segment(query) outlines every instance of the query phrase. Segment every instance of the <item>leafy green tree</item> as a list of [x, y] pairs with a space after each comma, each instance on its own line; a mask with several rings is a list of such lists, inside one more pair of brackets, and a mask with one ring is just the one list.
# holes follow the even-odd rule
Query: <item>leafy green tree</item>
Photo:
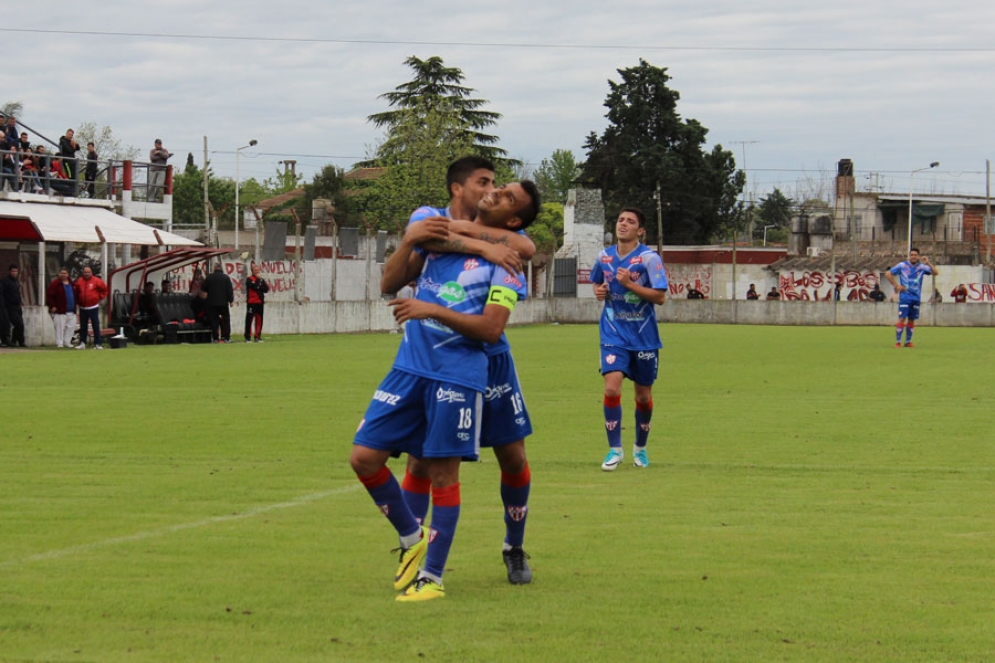
[[[173, 216], [174, 223], [181, 226], [204, 226], [203, 189], [203, 170], [196, 166], [192, 155], [189, 152], [183, 172], [174, 173]], [[214, 178], [208, 164], [208, 198], [218, 217], [218, 229], [234, 229], [234, 218], [235, 181], [229, 178]], [[240, 194], [240, 205], [244, 203]]]
[[[736, 213], [738, 196], [745, 183], [745, 175], [736, 169], [732, 153], [717, 146], [707, 153], [703, 148], [708, 130], [694, 119], [683, 121], [677, 111], [678, 92], [668, 87], [666, 68], [655, 67], [640, 59], [639, 66], [618, 70], [622, 82], [609, 81], [609, 93], [605, 102], [609, 124], [600, 137], [592, 132], [584, 143], [588, 153], [581, 177], [588, 184], [601, 188], [609, 217], [613, 218], [622, 205], [640, 206], [651, 218], [655, 216], [657, 186], [660, 191], [664, 236], [667, 243], [676, 244], [704, 243]], [[647, 232], [650, 242], [656, 237], [656, 224], [651, 223]]]
[[303, 185], [304, 194], [284, 209], [274, 208], [266, 220], [276, 219], [293, 221], [288, 210], [292, 205], [302, 222], [311, 220], [313, 201], [317, 199], [329, 200], [333, 208], [334, 220], [338, 226], [356, 226], [362, 223], [356, 211], [356, 196], [368, 183], [360, 183], [352, 187], [344, 178], [344, 171], [330, 163], [314, 176], [311, 182]]
[[506, 151], [496, 146], [500, 138], [487, 132], [502, 116], [498, 113], [482, 109], [489, 101], [472, 97], [473, 89], [463, 85], [464, 75], [459, 68], [445, 66], [441, 57], [433, 56], [424, 61], [412, 55], [405, 62], [413, 71], [415, 78], [380, 96], [394, 109], [368, 116], [368, 120], [378, 127], [386, 130], [386, 139], [379, 147], [373, 163], [368, 162], [363, 165], [389, 165], [403, 160], [407, 145], [405, 132], [398, 135], [397, 130], [410, 124], [411, 114], [448, 116], [445, 123], [451, 133], [452, 139], [472, 146], [472, 153], [496, 160], [506, 158]]
[[179, 172], [174, 172], [173, 189], [173, 223], [179, 226], [203, 227], [204, 223], [203, 194], [203, 172], [195, 165], [192, 153], [188, 153], [184, 169]]
[[120, 161], [127, 160], [138, 160], [141, 151], [133, 146], [125, 145], [113, 135], [113, 130], [108, 126], [98, 127], [95, 122], [84, 121], [79, 124], [75, 131], [75, 138], [80, 147], [79, 159], [85, 159], [86, 147], [89, 142], [93, 142], [101, 161], [112, 160]]
[[574, 187], [581, 171], [572, 152], [568, 150], [556, 149], [548, 159], [544, 159], [534, 173], [534, 180], [542, 196], [544, 201], [565, 203], [570, 189]]
[[760, 220], [766, 226], [771, 225], [781, 228], [788, 225], [790, 223], [795, 206], [795, 202], [783, 194], [778, 188], [774, 188], [772, 192], [765, 197], [761, 198], [758, 208], [758, 216]]
[[402, 229], [412, 211], [422, 205], [445, 206], [448, 202], [445, 180], [447, 168], [452, 161], [465, 155], [475, 153], [471, 135], [466, 133], [458, 117], [432, 105], [416, 103], [413, 107], [403, 109], [396, 118], [391, 130], [391, 139], [404, 148], [391, 150], [390, 157], [379, 161], [385, 168], [384, 174], [378, 179], [356, 192], [356, 208], [370, 227], [395, 231]]
[[558, 202], [547, 202], [543, 201], [541, 210], [534, 222], [525, 230], [536, 246], [537, 253], [554, 254], [563, 241], [564, 205]]
[[284, 170], [276, 169], [275, 177], [264, 179], [262, 186], [270, 195], [278, 195], [293, 191], [300, 187], [304, 177], [289, 169]]

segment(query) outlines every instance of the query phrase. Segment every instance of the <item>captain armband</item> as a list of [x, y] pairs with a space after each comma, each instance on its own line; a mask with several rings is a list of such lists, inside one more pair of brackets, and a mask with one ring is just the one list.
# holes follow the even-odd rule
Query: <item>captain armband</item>
[[487, 304], [493, 304], [502, 306], [506, 308], [510, 311], [513, 311], [518, 300], [518, 294], [512, 289], [502, 286], [492, 286], [487, 297]]

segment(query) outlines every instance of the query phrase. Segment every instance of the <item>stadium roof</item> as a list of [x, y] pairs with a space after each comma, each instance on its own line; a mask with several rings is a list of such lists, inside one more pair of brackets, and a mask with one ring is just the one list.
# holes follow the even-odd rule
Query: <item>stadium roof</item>
[[164, 245], [179, 246], [201, 246], [201, 243], [121, 216], [106, 208], [92, 205], [33, 202], [22, 202], [14, 200], [0, 200], [0, 241], [38, 242], [43, 241], [57, 242], [62, 241], [93, 244], [105, 243], [158, 246]]

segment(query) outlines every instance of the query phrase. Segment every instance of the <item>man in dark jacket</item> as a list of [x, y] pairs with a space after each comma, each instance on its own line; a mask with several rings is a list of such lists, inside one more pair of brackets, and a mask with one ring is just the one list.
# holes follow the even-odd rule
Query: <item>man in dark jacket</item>
[[68, 179], [73, 180], [73, 188], [75, 192], [75, 180], [77, 180], [77, 168], [76, 153], [80, 148], [74, 137], [74, 130], [70, 128], [63, 137], [60, 137], [59, 146], [59, 156], [61, 157], [65, 175]]
[[205, 280], [201, 287], [201, 291], [207, 293], [207, 300], [208, 316], [212, 333], [212, 342], [230, 343], [230, 307], [234, 300], [234, 292], [231, 280], [224, 272], [221, 264], [217, 262], [213, 271]]
[[255, 322], [255, 342], [262, 342], [261, 333], [263, 322], [265, 295], [269, 290], [269, 286], [261, 276], [261, 267], [253, 262], [251, 266], [251, 274], [246, 280], [246, 294], [247, 292], [244, 338], [247, 343], [252, 341], [252, 326]]
[[6, 300], [2, 283], [0, 283], [0, 347], [8, 347], [9, 341], [10, 326], [6, 311]]
[[13, 347], [26, 347], [22, 311], [21, 287], [18, 279], [19, 269], [16, 265], [11, 265], [9, 269], [9, 275], [0, 282], [0, 286], [3, 290], [3, 299], [10, 328], [8, 344]]
[[87, 146], [87, 153], [85, 171], [85, 189], [89, 198], [93, 198], [95, 194], [95, 182], [98, 170], [98, 163], [99, 157], [97, 153], [93, 142], [89, 142]]

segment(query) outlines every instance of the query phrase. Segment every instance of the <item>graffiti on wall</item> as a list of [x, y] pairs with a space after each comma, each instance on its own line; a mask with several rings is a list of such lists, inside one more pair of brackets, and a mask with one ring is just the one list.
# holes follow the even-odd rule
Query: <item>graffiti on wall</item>
[[966, 285], [968, 292], [968, 301], [975, 302], [995, 302], [995, 284], [981, 283], [971, 283]]
[[[263, 261], [259, 263], [262, 277], [270, 287], [267, 300], [292, 300], [295, 286], [295, 262], [290, 260], [281, 261]], [[200, 263], [169, 272], [168, 276], [174, 292], [189, 292], [195, 269], [199, 269], [206, 275], [212, 267], [204, 263]], [[249, 272], [249, 263], [229, 261], [223, 261], [222, 266], [226, 274], [231, 278], [237, 301], [241, 293], [244, 297], [244, 281]]]
[[836, 284], [840, 284], [841, 292], [840, 299], [864, 301], [876, 285], [880, 285], [880, 279], [877, 273], [852, 271], [837, 271], [834, 278], [829, 272], [815, 271], [807, 271], [800, 274], [793, 272], [781, 272], [778, 276], [778, 287], [784, 301], [808, 301], [831, 300]]
[[701, 292], [707, 297], [711, 297], [712, 285], [712, 266], [703, 264], [670, 264], [666, 265], [669, 288], [669, 292], [672, 297], [686, 297], [688, 284]]

